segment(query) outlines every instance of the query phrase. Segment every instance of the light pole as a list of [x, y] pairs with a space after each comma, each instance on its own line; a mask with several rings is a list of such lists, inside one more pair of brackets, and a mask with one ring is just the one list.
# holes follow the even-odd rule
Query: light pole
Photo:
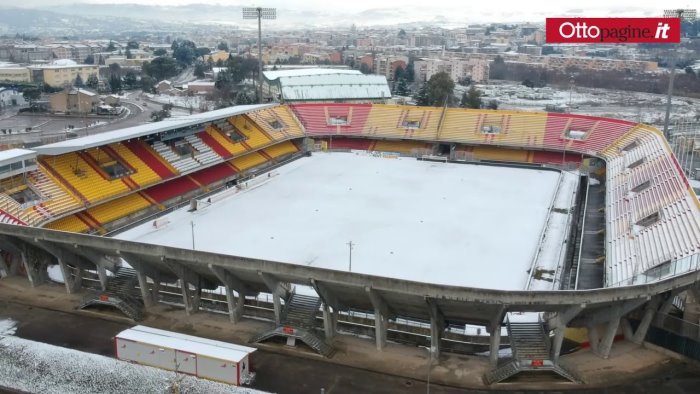
[[350, 241], [346, 244], [349, 246], [349, 272], [352, 272], [352, 251], [355, 245], [352, 241]]
[[257, 89], [258, 93], [258, 102], [262, 104], [263, 100], [262, 93], [263, 93], [262, 86], [263, 69], [262, 62], [262, 53], [261, 30], [261, 20], [264, 19], [272, 20], [276, 19], [276, 8], [248, 7], [244, 7], [242, 10], [243, 19], [258, 19], [258, 61], [259, 65], [258, 76], [258, 85]]
[[[669, 140], [669, 123], [674, 80], [676, 68], [677, 54], [675, 47], [672, 50], [670, 64], [671, 68], [670, 72], [668, 88], [663, 132], [667, 140]], [[673, 9], [671, 10], [664, 10], [664, 17], [680, 18], [681, 22], [684, 20], [694, 20], [696, 16], [696, 10], [692, 9]]]
[[194, 223], [195, 222], [191, 221], [191, 229], [192, 245], [192, 249], [195, 250], [195, 238], [194, 227]]

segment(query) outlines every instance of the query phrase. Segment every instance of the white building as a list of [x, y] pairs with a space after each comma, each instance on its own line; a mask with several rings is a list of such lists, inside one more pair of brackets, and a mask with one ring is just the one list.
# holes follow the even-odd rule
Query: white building
[[426, 82], [435, 74], [442, 72], [447, 73], [454, 82], [467, 77], [478, 83], [483, 83], [488, 81], [489, 71], [489, 65], [487, 60], [477, 59], [438, 59], [424, 58], [414, 62], [414, 77], [415, 81]]

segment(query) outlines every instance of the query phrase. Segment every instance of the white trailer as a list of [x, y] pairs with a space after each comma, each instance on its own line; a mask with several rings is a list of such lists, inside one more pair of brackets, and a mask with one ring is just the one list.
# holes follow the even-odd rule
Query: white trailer
[[163, 330], [142, 326], [135, 326], [116, 335], [114, 339], [115, 353], [118, 359], [159, 368], [183, 373], [207, 379], [235, 385], [250, 384], [256, 375], [251, 371], [250, 356], [257, 349]]

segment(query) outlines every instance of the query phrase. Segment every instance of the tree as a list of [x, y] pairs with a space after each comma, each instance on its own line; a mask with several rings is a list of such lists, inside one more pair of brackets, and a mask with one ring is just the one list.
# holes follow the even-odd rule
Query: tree
[[129, 59], [133, 59], [133, 56], [130, 49], [128, 47], [125, 52], [126, 58]]
[[139, 44], [138, 42], [134, 40], [129, 40], [127, 44], [127, 49], [139, 49]]
[[696, 74], [694, 70], [689, 66], [688, 65], [685, 69], [685, 73], [694, 77], [696, 76]]
[[198, 47], [200, 48], [196, 48], [196, 57], [202, 57], [202, 56], [210, 54], [211, 52], [210, 48], [206, 47]]
[[451, 101], [455, 85], [450, 76], [444, 72], [440, 72], [433, 75], [426, 84], [427, 86], [427, 92], [429, 101], [429, 105], [437, 106], [441, 106], [446, 103], [449, 105]]
[[145, 62], [142, 67], [142, 70], [148, 75], [154, 78], [158, 81], [171, 77], [178, 74], [179, 70], [178, 64], [175, 59], [168, 57], [158, 57], [149, 63]]
[[195, 64], [194, 71], [194, 75], [199, 78], [204, 78], [205, 75], [204, 70], [205, 72], [205, 67], [203, 63], [199, 62]]
[[120, 77], [116, 75], [112, 75], [109, 80], [109, 84], [111, 92], [114, 93], [119, 93], [122, 89], [122, 84], [121, 79]]
[[99, 84], [99, 80], [96, 74], [95, 75], [94, 73], [89, 75], [85, 84], [88, 87], [94, 90], [97, 90]]
[[114, 42], [110, 41], [107, 48], [106, 49], [107, 52], [112, 52], [116, 50], [116, 46], [115, 46]]
[[85, 87], [84, 82], [80, 74], [78, 74], [74, 82], [74, 86], [79, 87]]
[[407, 66], [404, 73], [407, 82], [414, 82], [414, 59], [410, 58]]
[[405, 78], [401, 78], [395, 83], [394, 90], [394, 94], [400, 96], [407, 96], [410, 92], [408, 88], [407, 83]]
[[489, 101], [486, 105], [486, 107], [487, 109], [496, 110], [498, 109], [498, 101], [496, 100], [489, 100]]
[[123, 78], [123, 87], [126, 89], [134, 89], [138, 87], [138, 82], [136, 74], [132, 71], [131, 70], [127, 72]]
[[23, 92], [23, 98], [27, 101], [29, 102], [30, 107], [33, 105], [34, 101], [38, 100], [41, 96], [41, 92], [39, 89], [35, 88], [25, 88]]
[[427, 84], [424, 84], [419, 90], [417, 93], [414, 97], [418, 106], [426, 106], [430, 105], [430, 102], [427, 89]]
[[167, 54], [167, 51], [164, 49], [160, 48], [153, 51], [153, 55], [159, 57], [159, 56], [163, 56]]
[[223, 41], [217, 45], [217, 49], [223, 51], [229, 52], [229, 47], [227, 43]]
[[405, 39], [406, 37], [406, 33], [404, 29], [402, 28], [401, 28], [398, 33], [398, 38], [401, 39]]
[[400, 79], [404, 78], [405, 71], [403, 67], [399, 66], [397, 66], [394, 73], [394, 81], [398, 81]]
[[360, 65], [360, 69], [361, 73], [366, 74], [370, 74], [371, 72], [370, 67], [365, 63], [361, 63]]
[[505, 79], [506, 75], [506, 65], [504, 59], [499, 54], [491, 64], [489, 71], [489, 75], [491, 79]]
[[460, 106], [466, 108], [470, 108], [477, 109], [481, 108], [482, 101], [481, 98], [482, 92], [478, 90], [472, 85], [468, 91], [463, 94], [462, 99]]
[[84, 60], [84, 64], [94, 64], [95, 60], [94, 61], [94, 56], [91, 54], [89, 54]]
[[153, 92], [156, 81], [153, 77], [147, 75], [141, 77], [141, 89], [145, 92]]
[[534, 88], [535, 86], [534, 82], [533, 82], [529, 79], [525, 79], [522, 83], [523, 86], [530, 88]]
[[121, 77], [121, 67], [120, 65], [116, 63], [113, 63], [109, 65], [109, 75], [111, 76], [115, 75]]
[[180, 40], [178, 39], [172, 42], [171, 48], [173, 51], [173, 57], [181, 64], [188, 65], [192, 64], [195, 59], [197, 55], [197, 48], [193, 41], [187, 40]]

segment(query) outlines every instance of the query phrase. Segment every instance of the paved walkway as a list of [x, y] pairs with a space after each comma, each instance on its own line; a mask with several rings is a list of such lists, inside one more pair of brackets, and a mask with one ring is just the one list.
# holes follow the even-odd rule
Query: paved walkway
[[[338, 350], [331, 360], [327, 360], [309, 350], [301, 348], [290, 348], [282, 344], [256, 344], [252, 346], [272, 352], [348, 366], [409, 379], [427, 380], [429, 357], [425, 349], [390, 343], [382, 352], [377, 351], [373, 340], [344, 335], [340, 335], [334, 343]], [[679, 363], [660, 353], [626, 342], [615, 344], [609, 359], [604, 360], [585, 350], [561, 357], [567, 366], [585, 381], [588, 388], [628, 384], [632, 381], [638, 382], [641, 377], [652, 375]], [[257, 333], [272, 326], [271, 323], [247, 318], [237, 325], [231, 325], [227, 316], [205, 312], [187, 316], [181, 308], [160, 305], [148, 311], [147, 317], [141, 324], [245, 345]], [[133, 325], [131, 321], [117, 312], [105, 311], [79, 311], [75, 309], [81, 298], [81, 294], [66, 294], [64, 285], [48, 284], [32, 290], [24, 277], [10, 277], [0, 280], [0, 299], [15, 303], [88, 316]], [[481, 378], [488, 369], [488, 357], [445, 354], [431, 366], [430, 382], [449, 386], [476, 389], [485, 389]], [[564, 382], [533, 383], [520, 381], [512, 384], [498, 384], [498, 389], [580, 389], [584, 387]]]

